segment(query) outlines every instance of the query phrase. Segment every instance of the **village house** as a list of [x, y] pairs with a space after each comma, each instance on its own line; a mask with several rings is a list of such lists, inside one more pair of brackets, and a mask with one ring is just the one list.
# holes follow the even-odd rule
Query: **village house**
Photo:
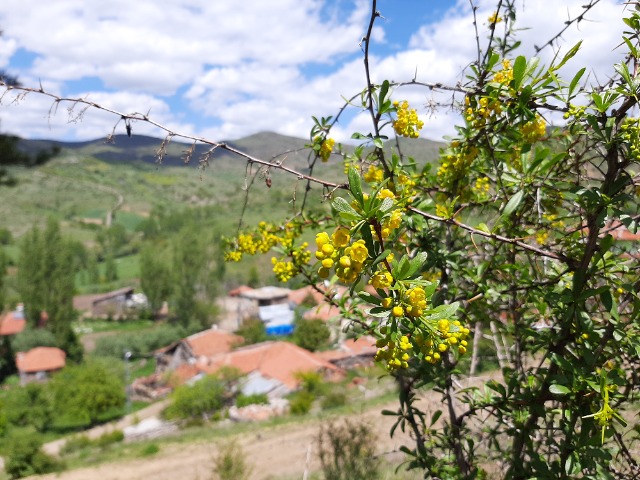
[[44, 381], [53, 373], [60, 370], [66, 366], [66, 355], [64, 351], [55, 347], [37, 347], [25, 352], [18, 352], [16, 355], [16, 364], [20, 379], [22, 385], [35, 381]]
[[0, 317], [0, 336], [6, 336], [15, 335], [23, 331], [26, 326], [26, 320], [24, 314], [23, 306], [19, 304], [14, 311], [8, 312], [1, 316]]
[[232, 291], [228, 294], [250, 301], [248, 309], [250, 312], [248, 316], [258, 317], [265, 325], [267, 335], [290, 335], [293, 331], [293, 325], [295, 317], [294, 313], [295, 305], [289, 299], [290, 289], [272, 286], [268, 286], [254, 289], [242, 286]]
[[300, 373], [313, 372], [320, 373], [328, 380], [338, 380], [344, 377], [344, 371], [331, 363], [320, 358], [313, 353], [289, 342], [281, 341], [268, 341], [239, 348], [226, 354], [200, 361], [196, 365], [201, 372], [208, 374], [217, 373], [222, 367], [234, 367], [247, 376], [241, 386], [242, 392], [247, 395], [254, 394], [266, 394], [271, 398], [280, 398], [300, 387]]
[[126, 318], [133, 313], [136, 313], [138, 308], [146, 306], [146, 298], [143, 294], [134, 294], [134, 287], [124, 287], [124, 288], [101, 294], [85, 295], [75, 296], [73, 300], [74, 309], [80, 312], [82, 317], [89, 318], [106, 318], [121, 319]]
[[175, 342], [168, 346], [158, 350], [155, 353], [156, 363], [156, 373], [161, 373], [167, 370], [174, 371], [183, 365], [195, 365], [198, 361], [219, 355], [230, 351], [236, 346], [243, 342], [243, 338], [239, 336], [225, 331], [213, 328], [195, 334]]
[[347, 370], [362, 367], [371, 367], [374, 363], [374, 357], [377, 351], [376, 340], [373, 336], [364, 335], [356, 339], [352, 338], [341, 341], [336, 349], [329, 350], [315, 353], [318, 357], [333, 364], [342, 369]]

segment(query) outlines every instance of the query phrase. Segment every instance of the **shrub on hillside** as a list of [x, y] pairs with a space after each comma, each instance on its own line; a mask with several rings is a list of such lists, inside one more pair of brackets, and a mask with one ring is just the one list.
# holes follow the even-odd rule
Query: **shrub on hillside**
[[243, 321], [242, 325], [236, 332], [236, 334], [241, 336], [244, 340], [243, 346], [262, 342], [267, 340], [266, 329], [264, 323], [260, 319], [252, 317]]
[[374, 480], [380, 477], [380, 471], [379, 461], [375, 456], [376, 437], [371, 427], [367, 424], [347, 419], [341, 425], [334, 422], [322, 424], [318, 435], [319, 455], [325, 480]]
[[292, 394], [289, 398], [289, 405], [291, 414], [296, 415], [305, 415], [310, 411], [312, 406], [315, 399], [315, 396], [311, 393], [305, 390], [301, 390]]
[[327, 343], [331, 335], [330, 331], [326, 324], [321, 319], [306, 319], [302, 318], [296, 322], [293, 337], [294, 343], [303, 348], [313, 352], [318, 350], [327, 345]]
[[97, 340], [94, 354], [98, 356], [118, 358], [123, 358], [124, 352], [130, 351], [136, 355], [147, 355], [157, 349], [168, 345], [175, 341], [184, 337], [185, 332], [181, 327], [172, 325], [161, 325], [147, 331], [134, 333], [130, 333], [126, 335], [114, 335], [101, 338]]
[[53, 377], [49, 383], [56, 415], [55, 421], [58, 427], [84, 427], [108, 420], [121, 413], [125, 403], [125, 391], [122, 371], [114, 369], [113, 365], [94, 360], [80, 365], [68, 366]]
[[11, 479], [23, 478], [27, 476], [43, 474], [63, 470], [64, 464], [43, 452], [41, 448], [43, 443], [37, 435], [30, 433], [24, 433], [13, 436], [9, 439], [4, 450], [5, 454], [5, 470]]
[[247, 462], [246, 455], [242, 449], [234, 440], [220, 445], [218, 453], [214, 460], [214, 479], [219, 480], [245, 480], [250, 478], [253, 468]]
[[269, 402], [268, 396], [265, 394], [253, 394], [249, 395], [239, 394], [236, 398], [235, 402], [237, 407], [240, 408], [250, 405], [255, 404], [268, 404]]
[[195, 418], [209, 419], [214, 414], [224, 407], [227, 397], [223, 382], [218, 378], [214, 376], [208, 376], [192, 385], [184, 385], [176, 388], [170, 397], [170, 405], [163, 411], [163, 415], [166, 419], [187, 420]]
[[26, 328], [26, 329], [14, 336], [11, 341], [11, 345], [14, 352], [25, 352], [40, 346], [53, 347], [57, 346], [55, 336], [51, 331], [40, 328], [36, 329], [32, 328]]

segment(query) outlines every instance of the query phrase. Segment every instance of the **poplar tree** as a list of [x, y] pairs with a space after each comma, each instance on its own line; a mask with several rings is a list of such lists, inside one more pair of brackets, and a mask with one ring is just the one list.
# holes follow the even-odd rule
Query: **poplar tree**
[[30, 328], [44, 327], [53, 333], [56, 339], [57, 346], [65, 350], [70, 359], [77, 360], [82, 357], [82, 349], [71, 325], [75, 315], [73, 307], [73, 296], [75, 292], [75, 277], [77, 262], [74, 261], [74, 251], [72, 243], [62, 237], [58, 223], [50, 218], [43, 232], [35, 227], [27, 233], [21, 245], [17, 278], [17, 289], [25, 306], [25, 317]]

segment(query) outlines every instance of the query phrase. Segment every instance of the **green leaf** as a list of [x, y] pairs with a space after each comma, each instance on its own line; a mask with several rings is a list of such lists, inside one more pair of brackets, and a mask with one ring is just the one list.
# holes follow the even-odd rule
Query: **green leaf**
[[497, 64], [500, 59], [500, 55], [498, 53], [491, 51], [491, 56], [490, 54], [489, 60], [486, 66], [486, 70], [488, 71], [492, 69]]
[[377, 317], [388, 317], [390, 312], [389, 313], [389, 309], [385, 309], [381, 307], [374, 307], [368, 311], [368, 315], [370, 316]]
[[502, 396], [503, 397], [507, 396], [506, 395], [506, 390], [504, 386], [500, 383], [494, 380], [490, 380], [486, 383], [486, 387], [496, 392]]
[[364, 301], [374, 305], [379, 305], [380, 303], [380, 298], [368, 292], [362, 291], [361, 291], [357, 294], [360, 299], [364, 300]]
[[628, 85], [632, 85], [632, 81], [629, 70], [627, 65], [623, 61], [623, 63], [616, 64], [615, 63], [614, 68], [620, 75], [625, 81]]
[[480, 223], [476, 228], [478, 230], [487, 233], [491, 233], [491, 232], [488, 226], [484, 223]]
[[385, 249], [381, 254], [376, 257], [372, 264], [372, 267], [383, 261], [391, 252], [391, 250], [389, 249]]
[[435, 411], [431, 418], [430, 425], [431, 426], [433, 426], [438, 420], [442, 414], [442, 411], [440, 410], [436, 410], [438, 411]]
[[515, 61], [513, 67], [513, 89], [518, 90], [521, 83], [524, 77], [525, 72], [527, 64], [526, 60], [524, 56], [518, 56]]
[[503, 216], [507, 217], [511, 215], [518, 207], [521, 203], [524, 197], [524, 191], [520, 190], [512, 197], [506, 205], [502, 213]]
[[362, 203], [363, 197], [361, 182], [359, 174], [355, 168], [350, 168], [348, 172], [348, 176], [349, 186], [350, 190], [353, 195], [358, 201], [360, 203]]
[[423, 317], [425, 321], [429, 321], [431, 322], [442, 319], [449, 319], [453, 318], [460, 305], [458, 301], [450, 304], [441, 305], [437, 307], [432, 310], [428, 314]]
[[562, 67], [564, 65], [572, 58], [576, 55], [580, 48], [582, 43], [581, 39], [577, 44], [572, 47], [562, 59], [558, 65], [554, 67], [554, 69], [558, 69]]
[[407, 276], [410, 269], [410, 264], [406, 255], [405, 254], [395, 266], [394, 264], [393, 273], [394, 278], [400, 280], [404, 280]]
[[570, 389], [565, 386], [558, 384], [553, 384], [549, 386], [549, 390], [551, 394], [563, 396], [569, 393], [570, 393]]
[[385, 213], [393, 208], [395, 204], [395, 200], [391, 198], [384, 198], [384, 199], [379, 208], [379, 211]]
[[384, 80], [380, 88], [379, 97], [379, 104], [383, 104], [388, 93], [390, 84], [388, 80]]
[[410, 276], [414, 275], [424, 264], [427, 258], [427, 252], [419, 252], [414, 258], [410, 260], [410, 267], [409, 271], [407, 275]]
[[381, 137], [374, 137], [373, 142], [376, 147], [381, 149], [384, 147], [384, 143]]
[[338, 197], [333, 200], [332, 205], [338, 212], [342, 212], [359, 217], [358, 213], [343, 197]]

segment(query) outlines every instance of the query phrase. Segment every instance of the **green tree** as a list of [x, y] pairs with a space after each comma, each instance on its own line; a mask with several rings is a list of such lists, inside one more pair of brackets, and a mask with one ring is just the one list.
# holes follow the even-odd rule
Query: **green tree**
[[216, 270], [212, 265], [212, 255], [209, 240], [199, 231], [194, 228], [186, 228], [178, 234], [173, 243], [172, 269], [172, 281], [171, 314], [182, 326], [191, 330], [196, 330], [210, 325], [215, 309], [214, 303], [217, 290], [217, 280], [212, 273]]
[[140, 280], [141, 288], [148, 300], [150, 307], [154, 314], [157, 314], [164, 302], [170, 298], [172, 287], [171, 271], [168, 265], [164, 260], [160, 249], [148, 242], [143, 247], [140, 253]]
[[109, 250], [105, 255], [104, 259], [105, 269], [105, 281], [107, 283], [116, 281], [119, 278], [118, 273], [117, 265], [113, 253]]
[[53, 404], [49, 387], [45, 384], [31, 383], [24, 386], [12, 389], [11, 393], [6, 397], [6, 410], [8, 422], [12, 425], [22, 427], [32, 426], [39, 432], [45, 432], [50, 428], [53, 418]]
[[43, 323], [55, 336], [57, 345], [67, 352], [68, 358], [78, 361], [82, 355], [82, 348], [72, 328], [71, 324], [75, 317], [73, 306], [73, 297], [75, 290], [75, 276], [78, 266], [74, 244], [64, 239], [61, 234], [58, 223], [50, 218], [44, 231], [34, 228], [26, 234], [21, 244], [16, 286], [19, 294], [25, 305], [25, 314], [31, 328], [41, 327]]
[[313, 352], [318, 350], [327, 345], [331, 333], [325, 322], [320, 319], [313, 318], [309, 319], [302, 318], [296, 321], [293, 337], [293, 341], [299, 346]]
[[16, 352], [25, 352], [31, 349], [39, 346], [54, 347], [57, 343], [56, 338], [51, 331], [44, 329], [27, 327], [21, 332], [15, 335], [11, 340], [12, 349]]
[[14, 434], [7, 442], [5, 450], [5, 470], [12, 480], [33, 475], [38, 475], [62, 470], [64, 465], [42, 451], [42, 441], [39, 436], [32, 433], [24, 433]]
[[87, 427], [121, 414], [125, 404], [125, 388], [123, 374], [120, 368], [114, 369], [113, 364], [96, 360], [92, 360], [80, 365], [66, 366], [62, 371], [54, 375], [49, 384], [53, 400], [56, 424], [70, 425]]

